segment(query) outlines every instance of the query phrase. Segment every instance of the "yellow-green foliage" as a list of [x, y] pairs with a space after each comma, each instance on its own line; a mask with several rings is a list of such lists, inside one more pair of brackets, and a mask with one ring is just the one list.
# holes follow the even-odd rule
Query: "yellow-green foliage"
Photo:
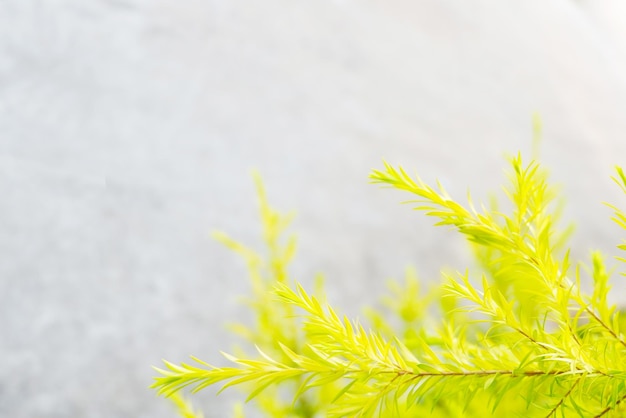
[[173, 403], [176, 408], [179, 415], [183, 418], [203, 418], [203, 414], [195, 410], [194, 409], [190, 402], [181, 395], [180, 392], [170, 394], [169, 398]]
[[[512, 417], [626, 417], [626, 344], [624, 336], [625, 315], [607, 302], [609, 276], [601, 253], [592, 252], [589, 269], [581, 262], [571, 263], [566, 245], [568, 232], [557, 230], [558, 206], [553, 203], [555, 191], [548, 185], [545, 172], [535, 161], [525, 165], [519, 155], [510, 159], [510, 181], [505, 191], [513, 209], [509, 215], [494, 208], [477, 210], [469, 198], [466, 206], [454, 201], [438, 183], [435, 188], [391, 165], [371, 173], [371, 180], [412, 194], [415, 208], [438, 220], [437, 224], [455, 228], [471, 242], [479, 266], [454, 275], [444, 275], [441, 287], [422, 293], [416, 275], [409, 270], [404, 285], [393, 284], [387, 312], [368, 310], [369, 328], [340, 314], [325, 302], [321, 288], [312, 294], [290, 279], [286, 270], [295, 248], [293, 238], [283, 242], [282, 236], [290, 220], [270, 208], [258, 181], [262, 220], [268, 255], [264, 257], [220, 233], [216, 238], [243, 256], [249, 268], [255, 294], [249, 303], [257, 318], [254, 326], [236, 328], [255, 348], [255, 352], [236, 356], [225, 354], [231, 365], [218, 368], [194, 357], [195, 363], [177, 365], [167, 362], [152, 386], [160, 393], [173, 398], [185, 386], [195, 392], [215, 383], [241, 387], [259, 410], [272, 417]], [[616, 224], [626, 229], [626, 214], [614, 207]], [[626, 177], [619, 167], [615, 180], [626, 193]], [[594, 291], [586, 294], [580, 282], [589, 281]]]

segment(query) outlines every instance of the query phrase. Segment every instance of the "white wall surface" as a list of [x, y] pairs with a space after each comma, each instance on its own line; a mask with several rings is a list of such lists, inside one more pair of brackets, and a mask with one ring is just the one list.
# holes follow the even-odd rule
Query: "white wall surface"
[[[478, 198], [500, 186], [504, 153], [530, 150], [532, 113], [539, 112], [544, 122], [543, 158], [569, 199], [567, 218], [578, 222], [573, 255], [584, 257], [592, 247], [611, 253], [623, 234], [611, 224], [604, 200], [626, 207], [626, 200], [609, 179], [614, 164], [626, 164], [626, 7], [620, 0], [417, 0], [264, 0], [91, 0], [0, 0], [0, 358], [0, 417], [172, 417], [170, 406], [147, 389], [160, 358], [183, 361], [191, 354], [219, 364], [218, 350], [231, 348], [234, 340], [222, 325], [247, 316], [237, 297], [248, 289], [244, 265], [208, 237], [211, 230], [220, 229], [255, 246], [260, 241], [250, 169], [255, 167], [263, 174], [272, 202], [281, 209], [299, 211], [295, 228], [300, 234], [300, 253], [292, 271], [305, 284], [319, 271], [326, 273], [331, 301], [352, 315], [378, 298], [388, 277], [401, 276], [406, 265], [414, 264], [425, 280], [435, 280], [442, 266], [463, 268], [469, 258], [464, 243], [449, 231], [433, 229], [430, 220], [396, 203], [406, 196], [368, 185], [367, 174], [385, 159], [419, 172], [428, 182], [440, 178], [453, 195], [463, 198], [469, 186]], [[209, 389], [195, 397], [209, 417], [227, 417], [233, 395], [215, 397]]]

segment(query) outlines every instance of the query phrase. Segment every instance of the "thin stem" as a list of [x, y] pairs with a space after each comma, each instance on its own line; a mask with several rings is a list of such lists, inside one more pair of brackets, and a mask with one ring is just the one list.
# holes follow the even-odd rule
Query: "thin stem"
[[626, 348], [626, 342], [617, 335], [610, 327], [605, 324], [603, 320], [599, 317], [587, 306], [584, 307], [585, 311], [595, 319], [604, 329], [608, 331], [610, 335], [614, 337], [620, 344]]
[[[400, 370], [398, 371], [393, 371], [379, 372], [382, 373], [394, 373], [400, 375], [411, 375], [415, 378], [437, 376], [445, 377], [452, 376], [484, 376], [499, 375], [515, 377], [526, 377], [544, 375], [557, 375], [572, 374], [571, 370], [551, 370], [547, 371], [535, 370], [524, 371], [506, 370], [482, 370], [460, 371], [459, 372], [453, 371], [429, 372], [416, 372], [405, 370]], [[580, 372], [583, 373], [582, 369]]]
[[570, 388], [567, 392], [549, 413], [546, 417], [546, 418], [550, 418], [552, 416], [556, 414], [556, 412], [561, 406], [574, 389], [579, 383], [581, 380], [580, 378], [576, 380], [576, 381]]
[[617, 406], [623, 401], [626, 399], [626, 395], [624, 395], [612, 406], [608, 406], [599, 414], [594, 417], [595, 418], [599, 418], [603, 416], [612, 410]]

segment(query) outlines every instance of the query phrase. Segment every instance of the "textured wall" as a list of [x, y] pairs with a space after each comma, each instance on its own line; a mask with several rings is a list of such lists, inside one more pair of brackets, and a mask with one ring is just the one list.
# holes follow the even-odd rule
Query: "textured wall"
[[[555, 179], [563, 183], [570, 205], [566, 216], [579, 222], [574, 255], [585, 255], [590, 247], [611, 250], [620, 238], [600, 201], [626, 202], [609, 180], [612, 164], [626, 164], [626, 8], [621, 1], [533, 0], [529, 1], [217, 0], [5, 0], [0, 2], [0, 315], [0, 417], [173, 417], [169, 405], [146, 389], [159, 359], [184, 360], [190, 353], [219, 363], [218, 349], [228, 349], [234, 342], [222, 324], [245, 315], [236, 298], [248, 288], [243, 265], [209, 238], [209, 231], [218, 228], [255, 245], [259, 240], [250, 168], [258, 167], [266, 181], [271, 200], [281, 209], [299, 211], [300, 253], [293, 269], [299, 280], [308, 281], [318, 270], [327, 273], [330, 300], [350, 313], [375, 300], [387, 277], [401, 275], [405, 265], [414, 264], [425, 279], [435, 278], [441, 266], [463, 266], [468, 257], [463, 243], [451, 232], [430, 228], [431, 222], [397, 204], [402, 196], [367, 185], [367, 173], [384, 158], [417, 170], [427, 181], [439, 177], [453, 194], [462, 197], [469, 185], [478, 197], [500, 185], [504, 151], [529, 150], [532, 112], [540, 112], [545, 123], [543, 153]], [[197, 397], [209, 417], [227, 417], [229, 394], [215, 399], [209, 390]]]

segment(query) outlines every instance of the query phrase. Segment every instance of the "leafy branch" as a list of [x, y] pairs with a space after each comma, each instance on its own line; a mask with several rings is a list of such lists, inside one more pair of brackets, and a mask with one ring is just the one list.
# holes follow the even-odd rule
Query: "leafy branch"
[[[626, 348], [622, 313], [608, 303], [609, 277], [602, 254], [593, 251], [589, 270], [581, 262], [572, 265], [566, 245], [569, 230], [558, 229], [560, 206], [555, 202], [556, 190], [547, 182], [547, 173], [536, 161], [525, 165], [520, 155], [510, 158], [510, 184], [504, 189], [511, 211], [507, 215], [496, 207], [476, 209], [469, 195], [466, 207], [452, 198], [438, 182], [435, 188], [389, 164], [371, 174], [371, 181], [413, 194], [412, 205], [437, 220], [436, 224], [455, 228], [472, 244], [480, 269], [445, 276], [440, 288], [424, 296], [417, 292], [416, 279], [409, 277], [404, 287], [395, 284], [396, 305], [389, 304], [402, 325], [400, 332], [379, 313], [370, 310], [373, 330], [340, 314], [324, 301], [320, 290], [314, 296], [288, 277], [287, 266], [294, 253], [295, 243], [291, 238], [285, 245], [280, 237], [290, 222], [268, 205], [263, 188], [258, 181], [262, 221], [268, 254], [265, 258], [221, 233], [217, 238], [246, 259], [256, 295], [250, 304], [257, 316], [256, 328], [238, 327], [242, 334], [257, 347], [255, 355], [224, 355], [232, 366], [216, 367], [194, 357], [195, 364], [165, 362], [152, 386], [161, 394], [175, 397], [181, 389], [190, 388], [193, 393], [213, 384], [242, 387], [268, 416], [313, 417], [320, 413], [330, 417], [505, 416], [520, 414], [529, 417], [585, 417], [622, 416], [626, 397]], [[626, 229], [626, 214], [612, 206], [616, 223]], [[618, 167], [615, 180], [626, 193], [626, 176]], [[590, 280], [593, 291], [586, 294], [582, 281]], [[439, 320], [427, 317], [433, 309], [439, 311]], [[277, 387], [290, 388], [278, 393]]]

